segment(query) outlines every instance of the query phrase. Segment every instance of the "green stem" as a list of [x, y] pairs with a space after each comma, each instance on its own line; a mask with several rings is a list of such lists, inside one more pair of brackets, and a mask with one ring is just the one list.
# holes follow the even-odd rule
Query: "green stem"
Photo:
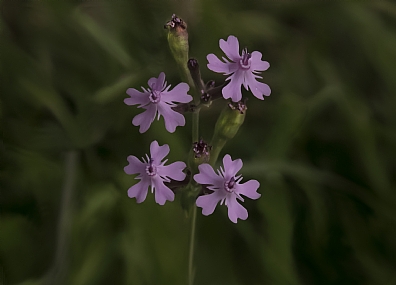
[[192, 143], [197, 142], [198, 142], [199, 138], [199, 116], [200, 108], [199, 108], [195, 110], [192, 115]]
[[[195, 237], [196, 225], [197, 207], [193, 203], [191, 226], [190, 242], [189, 249], [188, 273], [188, 284], [193, 285], [194, 281], [194, 265], [193, 267], [194, 261]], [[192, 143], [198, 142], [199, 136], [199, 119], [200, 107], [198, 106], [194, 111], [192, 115]], [[199, 96], [194, 96], [196, 105], [200, 104], [199, 103]], [[198, 90], [195, 89], [195, 95], [197, 95]], [[189, 71], [188, 73], [189, 78], [191, 78]], [[194, 86], [193, 84], [189, 86]]]
[[[194, 281], [194, 269], [193, 267], [194, 253], [195, 236], [197, 208], [194, 203], [193, 205], [191, 223], [191, 229], [190, 240], [189, 251], [188, 272], [188, 285], [192, 285]], [[192, 139], [193, 143], [198, 141], [199, 133], [199, 115], [200, 109], [198, 108], [193, 112], [192, 119]]]
[[196, 222], [197, 208], [194, 204], [192, 216], [191, 231], [190, 239], [189, 252], [189, 257], [188, 276], [188, 283], [189, 285], [193, 285], [194, 281], [194, 273], [193, 263], [195, 243], [195, 238]]
[[181, 71], [183, 81], [187, 81], [186, 84], [187, 82], [189, 86], [194, 86], [194, 82], [192, 78], [189, 70], [186, 63], [187, 63], [187, 59], [186, 61], [184, 61], [178, 65], [182, 72]]
[[212, 166], [214, 166], [217, 160], [221, 150], [222, 150], [227, 141], [223, 139], [216, 139], [216, 142], [212, 141], [211, 145], [213, 145], [214, 146], [212, 150], [211, 149], [209, 164]]

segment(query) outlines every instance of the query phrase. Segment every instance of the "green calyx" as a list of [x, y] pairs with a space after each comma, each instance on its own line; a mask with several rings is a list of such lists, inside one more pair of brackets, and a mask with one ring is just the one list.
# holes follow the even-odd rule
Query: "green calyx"
[[221, 150], [224, 146], [228, 140], [232, 139], [236, 134], [243, 123], [245, 118], [247, 108], [245, 104], [241, 101], [236, 103], [234, 102], [230, 103], [224, 108], [217, 121], [215, 127], [214, 133], [211, 144], [213, 148], [211, 153], [210, 160], [210, 164], [213, 166], [216, 161]]
[[183, 78], [190, 86], [195, 86], [191, 78], [187, 65], [188, 60], [189, 56], [189, 48], [187, 27], [187, 23], [180, 18], [173, 14], [172, 19], [165, 24], [164, 28], [168, 30], [167, 37], [168, 43], [172, 54], [178, 66], [181, 71]]

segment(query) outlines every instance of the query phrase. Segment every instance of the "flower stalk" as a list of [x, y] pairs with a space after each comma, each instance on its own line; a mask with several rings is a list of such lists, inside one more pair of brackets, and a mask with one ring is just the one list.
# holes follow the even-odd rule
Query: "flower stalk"
[[192, 206], [191, 229], [190, 237], [189, 252], [188, 271], [188, 283], [189, 285], [193, 285], [195, 276], [194, 261], [195, 239], [196, 224], [197, 208], [195, 205], [193, 208]]

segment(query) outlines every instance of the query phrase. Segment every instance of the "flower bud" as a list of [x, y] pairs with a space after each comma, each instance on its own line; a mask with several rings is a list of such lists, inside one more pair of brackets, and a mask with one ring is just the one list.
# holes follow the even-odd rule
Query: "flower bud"
[[224, 146], [226, 142], [234, 137], [243, 123], [245, 118], [247, 107], [245, 103], [241, 101], [237, 102], [230, 102], [227, 106], [222, 112], [219, 117], [216, 123], [214, 133], [211, 144], [212, 144], [213, 148], [210, 159], [210, 164], [213, 165], [216, 161], [219, 154], [221, 150]]
[[200, 101], [200, 97], [205, 93], [205, 89], [201, 76], [199, 65], [197, 60], [193, 58], [190, 58], [187, 63], [187, 66], [190, 72], [190, 74], [194, 83], [195, 89], [198, 93], [198, 96], [196, 96], [195, 101], [195, 102], [197, 105]]
[[232, 139], [235, 135], [244, 121], [247, 108], [243, 102], [240, 101], [235, 103], [233, 102], [229, 103], [225, 109], [224, 108], [215, 125], [214, 138], [226, 139], [227, 140]]
[[194, 86], [190, 76], [187, 66], [189, 50], [188, 35], [187, 28], [187, 24], [180, 18], [173, 14], [172, 19], [165, 24], [164, 28], [168, 30], [167, 38], [170, 49], [173, 56], [182, 72], [184, 78], [183, 79], [187, 81], [190, 86]]

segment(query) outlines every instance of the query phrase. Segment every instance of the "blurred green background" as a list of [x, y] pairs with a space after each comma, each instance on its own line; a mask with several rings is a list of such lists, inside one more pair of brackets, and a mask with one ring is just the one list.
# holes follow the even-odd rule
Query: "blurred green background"
[[[244, 124], [235, 138], [227, 144], [222, 153], [244, 160], [243, 178], [259, 180], [262, 197], [256, 201], [247, 199], [243, 205], [249, 210], [249, 219], [234, 224], [227, 219], [226, 207], [218, 207], [212, 216], [198, 215], [195, 267], [196, 273], [195, 284], [374, 284], [393, 285], [396, 281], [396, 3], [388, 1], [176, 0], [161, 1], [113, 0], [1, 0], [0, 28], [0, 284], [186, 284], [190, 224], [178, 201], [158, 206], [151, 194], [142, 205], [127, 197], [127, 190], [136, 180], [122, 172], [129, 154], [143, 157], [153, 139], [170, 145], [169, 161], [185, 160], [191, 144], [191, 118], [173, 134], [166, 133], [162, 119], [142, 135], [130, 122], [141, 110], [123, 104], [127, 87], [146, 86], [148, 79], [164, 71], [173, 87], [181, 80], [167, 44], [164, 26], [174, 12], [187, 22], [190, 39], [190, 55], [201, 63], [203, 79], [220, 83], [225, 77], [206, 69], [206, 54], [223, 55], [217, 42], [231, 35], [237, 36], [242, 47], [260, 51], [271, 66], [263, 75], [263, 81], [272, 87], [272, 95], [261, 102], [248, 93], [248, 113]], [[211, 137], [214, 123], [225, 102], [216, 102], [213, 107], [201, 112], [201, 134], [208, 141]]]

